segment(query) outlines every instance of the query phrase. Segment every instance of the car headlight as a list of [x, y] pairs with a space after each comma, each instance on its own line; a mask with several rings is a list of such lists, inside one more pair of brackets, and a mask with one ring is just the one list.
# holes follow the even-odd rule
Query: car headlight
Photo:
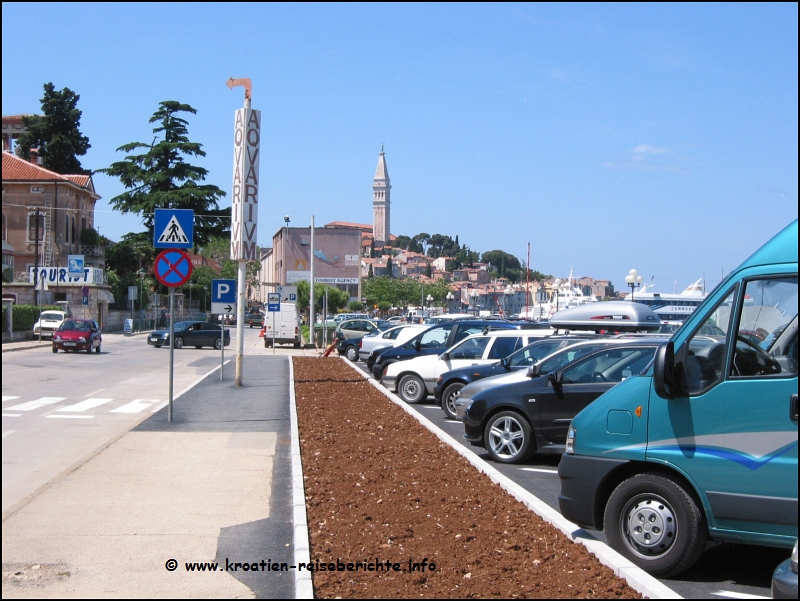
[[577, 431], [571, 424], [568, 429], [565, 452], [568, 454], [574, 454], [574, 445], [576, 437]]
[[60, 341], [61, 339], [61, 337], [59, 335], [55, 334], [54, 337], [54, 341]]
[[78, 338], [78, 342], [86, 342], [86, 338], [82, 336]]

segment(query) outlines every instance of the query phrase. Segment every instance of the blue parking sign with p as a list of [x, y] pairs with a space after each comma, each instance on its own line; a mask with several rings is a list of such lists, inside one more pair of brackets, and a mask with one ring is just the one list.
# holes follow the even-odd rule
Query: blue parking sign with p
[[237, 280], [218, 279], [220, 280], [212, 280], [212, 297], [211, 302], [228, 303], [236, 303], [237, 284]]

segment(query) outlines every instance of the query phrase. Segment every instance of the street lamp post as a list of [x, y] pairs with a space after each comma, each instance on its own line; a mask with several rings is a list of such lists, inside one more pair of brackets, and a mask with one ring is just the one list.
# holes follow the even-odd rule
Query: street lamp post
[[448, 303], [447, 307], [448, 309], [448, 313], [452, 313], [452, 302], [455, 298], [451, 291], [448, 291], [446, 298]]
[[561, 278], [556, 278], [554, 281], [555, 292], [554, 292], [556, 300], [556, 314], [559, 310], [559, 292], [562, 282]]
[[513, 288], [510, 284], [505, 288], [504, 292], [505, 310], [506, 314], [505, 317], [508, 317], [509, 311], [508, 307], [509, 301], [508, 301], [510, 294], [511, 296], [514, 292]]
[[[428, 306], [431, 307], [434, 299], [432, 296], [433, 295], [428, 294], [426, 298], [426, 299], [428, 302]], [[424, 317], [424, 313], [423, 311], [423, 315]]]
[[625, 277], [626, 285], [631, 288], [631, 302], [634, 302], [634, 293], [635, 289], [640, 287], [642, 283], [643, 279], [638, 273], [636, 269], [631, 269], [628, 276]]

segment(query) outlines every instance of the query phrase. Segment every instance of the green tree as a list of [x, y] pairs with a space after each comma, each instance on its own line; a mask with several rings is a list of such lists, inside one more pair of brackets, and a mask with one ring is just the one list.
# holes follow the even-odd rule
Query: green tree
[[355, 312], [363, 312], [364, 310], [364, 304], [358, 301], [353, 300], [349, 302], [347, 306], [350, 311]]
[[490, 263], [497, 269], [500, 277], [509, 277], [509, 270], [515, 270], [517, 273], [517, 277], [519, 277], [519, 272], [522, 268], [518, 258], [501, 250], [485, 251], [481, 257], [481, 262]]
[[393, 278], [393, 265], [392, 258], [391, 256], [387, 259], [386, 268], [386, 276], [391, 278], [392, 276]]
[[[196, 246], [203, 246], [211, 237], [224, 235], [230, 226], [231, 208], [219, 209], [218, 202], [226, 193], [214, 185], [198, 183], [206, 179], [207, 169], [189, 164], [183, 157], [202, 157], [206, 154], [199, 143], [191, 142], [188, 137], [188, 121], [176, 115], [187, 112], [195, 114], [196, 110], [189, 105], [173, 101], [163, 101], [148, 122], [159, 124], [153, 130], [157, 137], [152, 144], [134, 142], [121, 146], [116, 150], [129, 153], [125, 159], [99, 171], [118, 178], [128, 191], [111, 199], [109, 204], [123, 213], [131, 213], [140, 215], [152, 241], [155, 208], [193, 209], [195, 214], [194, 229], [194, 241]], [[129, 154], [145, 148], [144, 154]]]
[[76, 108], [80, 97], [67, 87], [57, 92], [52, 83], [45, 83], [44, 88], [44, 95], [41, 100], [42, 115], [25, 116], [22, 121], [26, 131], [17, 141], [18, 154], [24, 159], [30, 160], [32, 148], [36, 148], [45, 168], [60, 174], [75, 174], [90, 173], [81, 166], [78, 156], [84, 156], [91, 146], [88, 137], [82, 135], [79, 128], [82, 112]]

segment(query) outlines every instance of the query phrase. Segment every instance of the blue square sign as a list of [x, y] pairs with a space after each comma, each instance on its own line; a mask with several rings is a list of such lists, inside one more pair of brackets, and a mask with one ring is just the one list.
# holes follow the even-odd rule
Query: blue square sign
[[193, 248], [193, 231], [194, 211], [190, 209], [155, 209], [154, 230], [154, 248]]

